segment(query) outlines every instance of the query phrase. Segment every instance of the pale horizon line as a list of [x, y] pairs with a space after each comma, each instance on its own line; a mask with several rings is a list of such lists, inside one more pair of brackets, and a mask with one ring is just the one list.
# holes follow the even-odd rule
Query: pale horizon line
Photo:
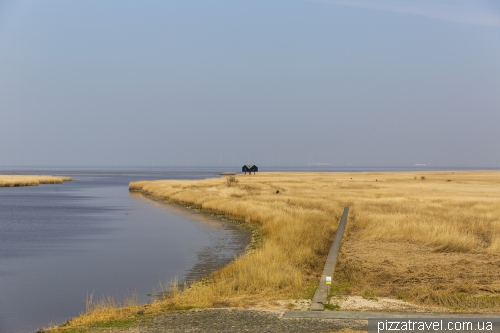
[[317, 2], [341, 6], [369, 9], [406, 14], [428, 17], [463, 24], [496, 27], [500, 27], [500, 13], [496, 13], [475, 7], [453, 4], [440, 4], [417, 1], [372, 0], [370, 1], [363, 0], [307, 0], [311, 2]]

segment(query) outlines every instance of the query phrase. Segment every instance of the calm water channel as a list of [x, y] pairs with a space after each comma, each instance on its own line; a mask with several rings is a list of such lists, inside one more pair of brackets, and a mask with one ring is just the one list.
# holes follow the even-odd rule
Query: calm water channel
[[[198, 179], [218, 176], [218, 171], [205, 168], [186, 170], [91, 170], [16, 170], [17, 173], [69, 175], [74, 181], [58, 185], [43, 185], [36, 187], [0, 188], [0, 333], [18, 333], [33, 332], [52, 323], [61, 323], [84, 310], [87, 295], [93, 293], [94, 298], [104, 295], [112, 295], [119, 299], [136, 292], [141, 302], [150, 301], [148, 294], [158, 290], [159, 283], [166, 284], [176, 277], [180, 279], [200, 277], [230, 261], [248, 245], [251, 237], [250, 233], [242, 231], [233, 224], [190, 212], [180, 208], [161, 205], [128, 191], [129, 181], [145, 179]], [[2, 169], [1, 174], [13, 172]]]

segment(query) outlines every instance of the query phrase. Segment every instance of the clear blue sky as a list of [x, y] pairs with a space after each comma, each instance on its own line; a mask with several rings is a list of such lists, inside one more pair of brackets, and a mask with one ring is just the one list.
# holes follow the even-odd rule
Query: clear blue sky
[[411, 165], [428, 162], [442, 166], [500, 166], [500, 2], [495, 0], [413, 0], [235, 1], [129, 1], [119, 0], [51, 1], [0, 1], [0, 166], [17, 165], [209, 165], [254, 163], [258, 165], [276, 164], [279, 156], [281, 165], [304, 165], [310, 161], [342, 166], [349, 164], [372, 166]]

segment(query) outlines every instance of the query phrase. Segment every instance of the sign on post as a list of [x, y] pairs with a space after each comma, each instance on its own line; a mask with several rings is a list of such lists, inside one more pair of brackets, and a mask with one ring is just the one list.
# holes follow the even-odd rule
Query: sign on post
[[329, 285], [331, 284], [332, 278], [331, 276], [326, 276], [326, 284]]

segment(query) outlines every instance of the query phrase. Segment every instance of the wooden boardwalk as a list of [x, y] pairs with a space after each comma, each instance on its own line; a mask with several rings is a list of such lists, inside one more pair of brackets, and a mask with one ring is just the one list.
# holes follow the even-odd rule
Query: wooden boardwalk
[[349, 210], [349, 207], [345, 207], [343, 213], [342, 217], [336, 232], [329, 252], [327, 258], [319, 284], [319, 285], [313, 298], [310, 309], [312, 311], [324, 311], [324, 305], [327, 299], [329, 285], [326, 284], [326, 276], [332, 276], [336, 265], [338, 254], [343, 236]]

